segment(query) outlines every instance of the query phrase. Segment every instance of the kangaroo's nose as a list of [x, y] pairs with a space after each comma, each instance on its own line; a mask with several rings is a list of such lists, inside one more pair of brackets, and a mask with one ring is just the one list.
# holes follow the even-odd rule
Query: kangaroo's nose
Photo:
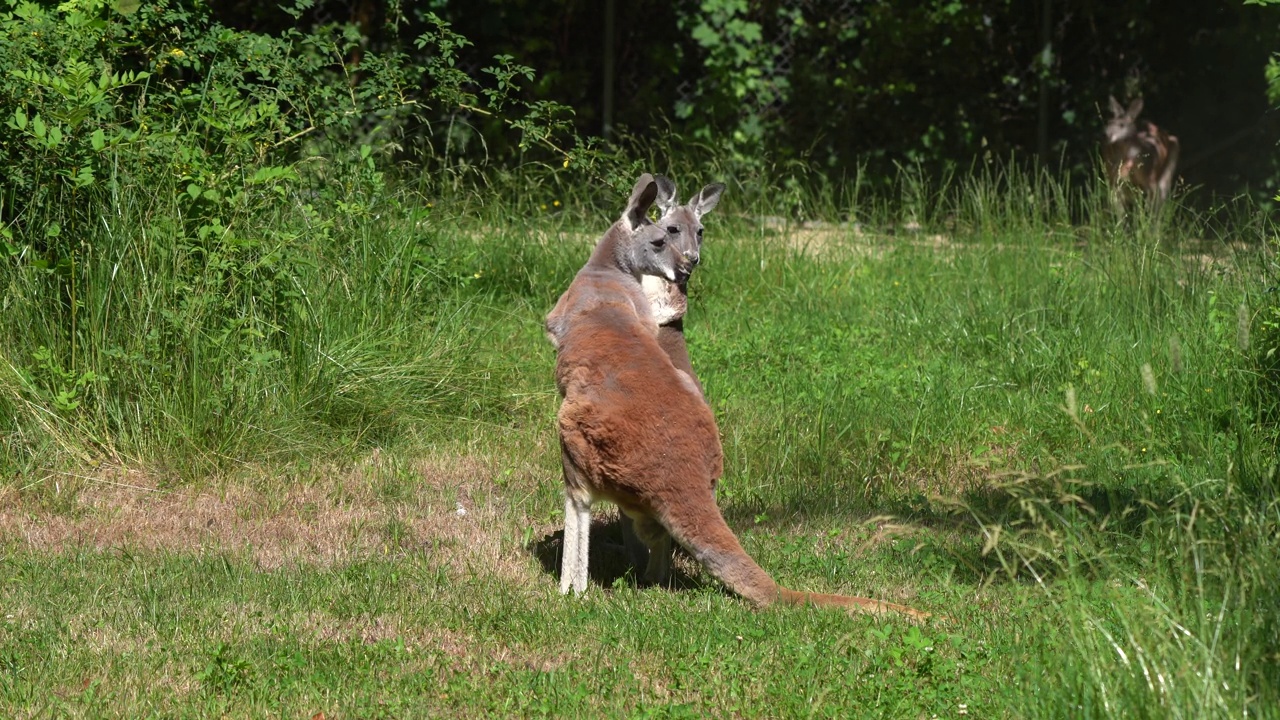
[[686, 253], [685, 256], [692, 264], [693, 266], [697, 266], [700, 262], [700, 256], [698, 252], [694, 251], [695, 252]]

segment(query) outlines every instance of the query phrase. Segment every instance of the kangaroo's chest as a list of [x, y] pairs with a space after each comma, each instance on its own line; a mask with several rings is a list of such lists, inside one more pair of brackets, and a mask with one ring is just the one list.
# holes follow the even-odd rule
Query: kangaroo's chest
[[654, 320], [659, 326], [668, 324], [676, 320], [683, 318], [687, 311], [687, 298], [686, 289], [679, 285], [659, 277], [645, 275], [641, 280], [642, 287]]

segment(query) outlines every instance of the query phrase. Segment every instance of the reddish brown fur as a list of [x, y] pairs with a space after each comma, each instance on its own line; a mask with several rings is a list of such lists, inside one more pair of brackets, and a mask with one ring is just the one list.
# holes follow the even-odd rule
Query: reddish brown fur
[[683, 317], [658, 328], [657, 338], [659, 345], [675, 366], [689, 375], [700, 388], [700, 383], [692, 366], [683, 332]]
[[615, 224], [548, 317], [548, 329], [559, 342], [555, 377], [563, 400], [558, 417], [567, 495], [588, 504], [593, 499], [611, 500], [636, 522], [637, 533], [647, 540], [664, 529], [729, 589], [761, 607], [776, 603], [840, 607], [870, 613], [898, 612], [923, 619], [929, 615], [904, 606], [856, 597], [795, 592], [780, 587], [743, 549], [718, 509], [712, 489], [723, 471], [723, 454], [713, 413], [698, 391], [679, 371], [660, 343], [657, 328], [637, 279], [616, 269], [611, 273], [601, 259], [618, 254], [609, 246], [624, 240]]

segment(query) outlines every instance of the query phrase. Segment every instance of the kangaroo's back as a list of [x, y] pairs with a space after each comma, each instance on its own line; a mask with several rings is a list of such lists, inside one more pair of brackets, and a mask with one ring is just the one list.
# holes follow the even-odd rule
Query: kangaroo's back
[[722, 449], [711, 409], [663, 351], [654, 332], [636, 317], [627, 304], [598, 304], [592, 312], [584, 316], [566, 333], [556, 368], [556, 381], [564, 396], [558, 418], [562, 441], [574, 464], [581, 469], [592, 493], [635, 509], [654, 510], [646, 498], [663, 497], [686, 490], [691, 484], [704, 485], [708, 492], [722, 473]]

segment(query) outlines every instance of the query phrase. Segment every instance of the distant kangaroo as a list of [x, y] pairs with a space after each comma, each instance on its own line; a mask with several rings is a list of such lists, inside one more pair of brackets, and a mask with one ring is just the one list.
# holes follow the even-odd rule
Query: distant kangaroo
[[1179, 140], [1149, 121], [1138, 123], [1137, 119], [1143, 107], [1143, 99], [1133, 99], [1127, 110], [1112, 96], [1109, 100], [1112, 117], [1106, 124], [1103, 157], [1114, 202], [1121, 209], [1132, 201], [1135, 187], [1145, 193], [1154, 209], [1158, 209], [1170, 196], [1180, 151]]
[[620, 218], [602, 237], [591, 256], [546, 319], [546, 330], [557, 348], [556, 381], [563, 400], [557, 417], [567, 498], [561, 584], [561, 593], [586, 591], [591, 503], [601, 499], [613, 502], [634, 522], [637, 533], [651, 549], [650, 571], [670, 555], [661, 551], [673, 537], [713, 576], [758, 607], [776, 604], [831, 606], [875, 614], [897, 612], [921, 619], [929, 614], [899, 605], [858, 597], [797, 592], [782, 588], [746, 553], [721, 515], [712, 488], [722, 473], [722, 450], [714, 417], [691, 375], [677, 368], [657, 340], [658, 327], [640, 278], [649, 274], [678, 284], [688, 278], [693, 262], [666, 242], [667, 230], [648, 221], [645, 215], [657, 196], [659, 187], [652, 175], [641, 175]]

